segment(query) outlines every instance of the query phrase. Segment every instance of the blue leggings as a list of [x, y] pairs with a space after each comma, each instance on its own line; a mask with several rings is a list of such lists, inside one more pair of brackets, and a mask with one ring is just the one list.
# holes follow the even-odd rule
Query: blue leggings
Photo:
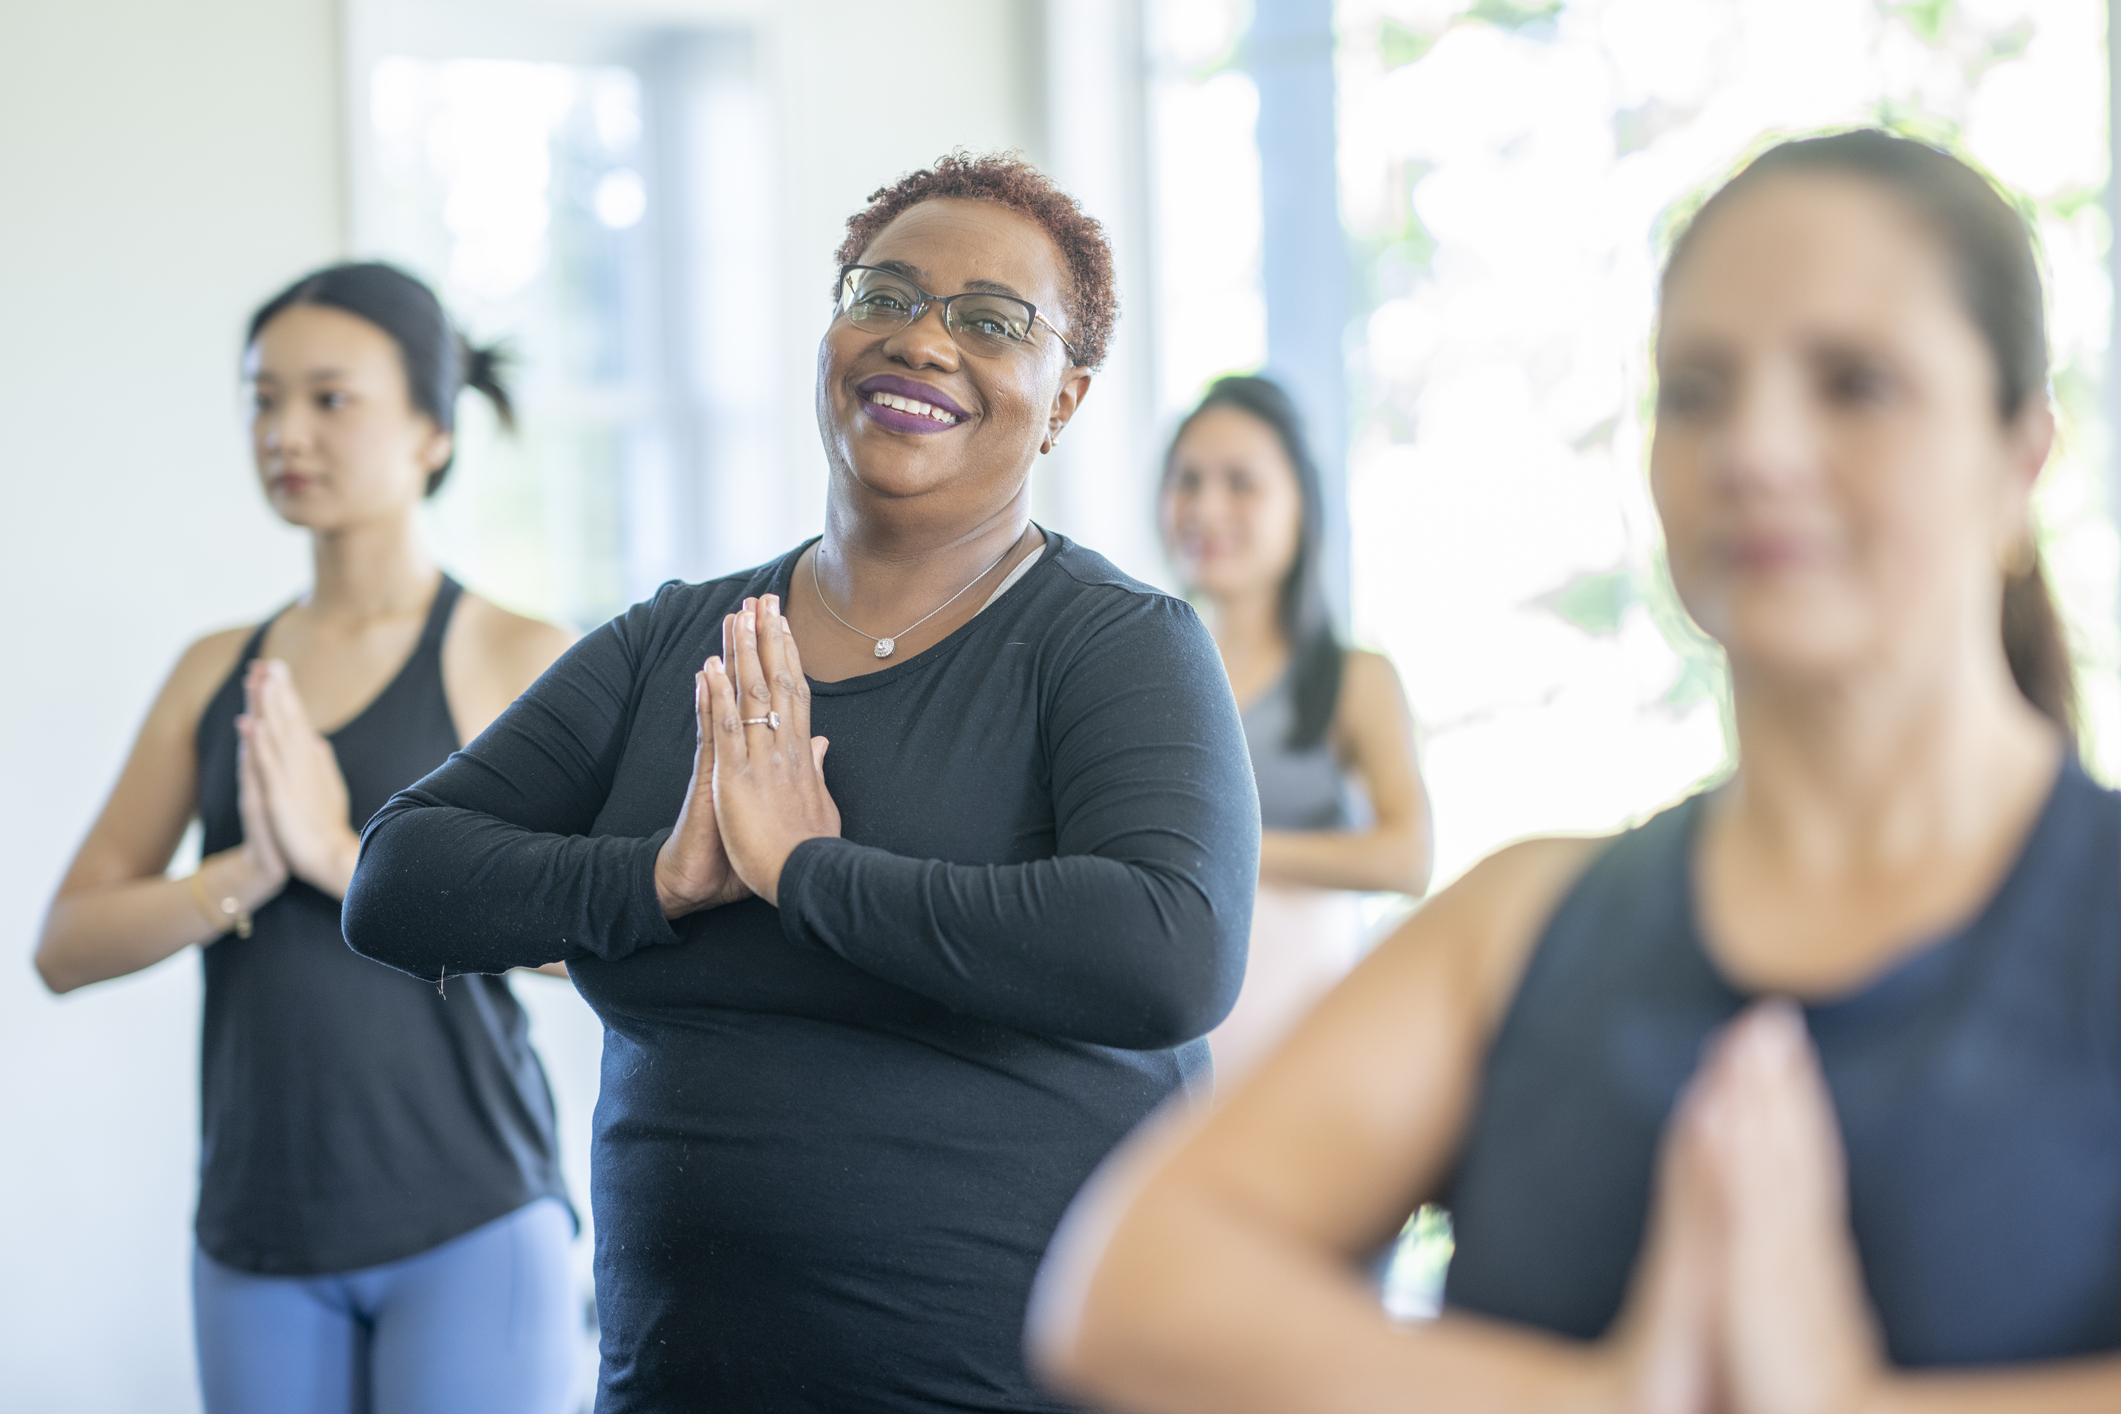
[[198, 1361], [206, 1414], [569, 1414], [584, 1312], [569, 1271], [572, 1222], [560, 1202], [547, 1197], [410, 1259], [347, 1273], [313, 1277], [265, 1277], [233, 1270], [195, 1252], [194, 1293]]

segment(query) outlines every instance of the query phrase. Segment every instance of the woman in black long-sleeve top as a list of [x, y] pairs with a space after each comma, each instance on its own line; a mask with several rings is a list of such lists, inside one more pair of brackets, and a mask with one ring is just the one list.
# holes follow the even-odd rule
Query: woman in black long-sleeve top
[[345, 913], [356, 949], [428, 978], [562, 960], [608, 1027], [593, 1172], [604, 1361], [599, 1408], [1020, 1410], [1056, 1407], [1026, 1379], [1019, 1348], [1026, 1296], [1040, 1255], [1070, 1197], [1107, 1151], [1161, 1101], [1206, 1081], [1205, 1034], [1237, 994], [1256, 868], [1259, 829], [1241, 729], [1210, 638], [1185, 604], [1127, 579], [1096, 554], [1028, 522], [1029, 470], [1078, 408], [1113, 322], [1109, 256], [1096, 225], [1028, 166], [989, 158], [947, 160], [879, 192], [849, 224], [838, 305], [820, 349], [817, 403], [830, 470], [826, 534], [767, 566], [702, 585], [673, 584], [583, 641], [475, 743], [375, 817]]

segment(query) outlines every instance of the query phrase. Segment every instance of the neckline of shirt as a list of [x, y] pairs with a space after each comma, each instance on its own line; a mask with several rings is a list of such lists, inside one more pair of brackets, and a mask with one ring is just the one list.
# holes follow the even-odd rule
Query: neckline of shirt
[[[1043, 543], [1017, 564], [974, 613], [972, 617], [932, 645], [907, 659], [874, 672], [833, 681], [808, 678], [813, 695], [844, 695], [876, 689], [910, 675], [915, 669], [953, 657], [966, 639], [979, 627], [988, 610], [1037, 566], [1056, 560], [1064, 547], [1060, 536], [1038, 525]], [[803, 543], [776, 568], [773, 577], [773, 591], [785, 599], [796, 567], [803, 553], [822, 539], [821, 535]]]

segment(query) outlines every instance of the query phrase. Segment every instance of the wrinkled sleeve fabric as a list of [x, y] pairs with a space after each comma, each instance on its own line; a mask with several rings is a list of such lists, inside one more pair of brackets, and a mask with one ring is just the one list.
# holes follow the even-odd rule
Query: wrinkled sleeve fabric
[[1030, 709], [1041, 712], [1057, 821], [1057, 856], [1017, 865], [970, 865], [904, 857], [835, 838], [804, 841], [783, 868], [778, 899], [784, 933], [965, 1014], [1019, 1029], [1123, 1049], [1160, 1049], [1201, 1037], [1228, 1013], [1243, 977], [1258, 859], [1258, 809], [1241, 727], [1214, 643], [1188, 605], [1161, 595], [1119, 592], [1076, 627]]
[[589, 835], [608, 795], [633, 715], [660, 594], [580, 640], [468, 747], [384, 805], [364, 830], [359, 863], [344, 902], [341, 927], [356, 952], [432, 981], [447, 973], [491, 973], [592, 955], [614, 961], [645, 947], [677, 940], [655, 897], [654, 860], [668, 829], [644, 838]]

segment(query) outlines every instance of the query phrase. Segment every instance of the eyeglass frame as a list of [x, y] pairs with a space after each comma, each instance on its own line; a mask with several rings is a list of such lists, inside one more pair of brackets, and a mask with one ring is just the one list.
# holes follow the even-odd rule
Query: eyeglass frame
[[970, 290], [947, 296], [937, 296], [925, 290], [901, 272], [884, 267], [853, 263], [841, 268], [839, 279], [839, 293], [835, 301], [835, 317], [845, 317], [848, 297], [848, 277], [855, 271], [869, 271], [887, 276], [907, 286], [917, 297], [901, 328], [910, 328], [922, 318], [931, 307], [941, 307], [945, 330], [956, 336], [949, 323], [949, 305], [956, 300], [973, 296], [1002, 299], [1021, 305], [1031, 313], [1028, 323], [1043, 324], [1056, 337], [1071, 360], [1080, 365], [1080, 358], [1067, 338], [1033, 302], [1000, 291]]

